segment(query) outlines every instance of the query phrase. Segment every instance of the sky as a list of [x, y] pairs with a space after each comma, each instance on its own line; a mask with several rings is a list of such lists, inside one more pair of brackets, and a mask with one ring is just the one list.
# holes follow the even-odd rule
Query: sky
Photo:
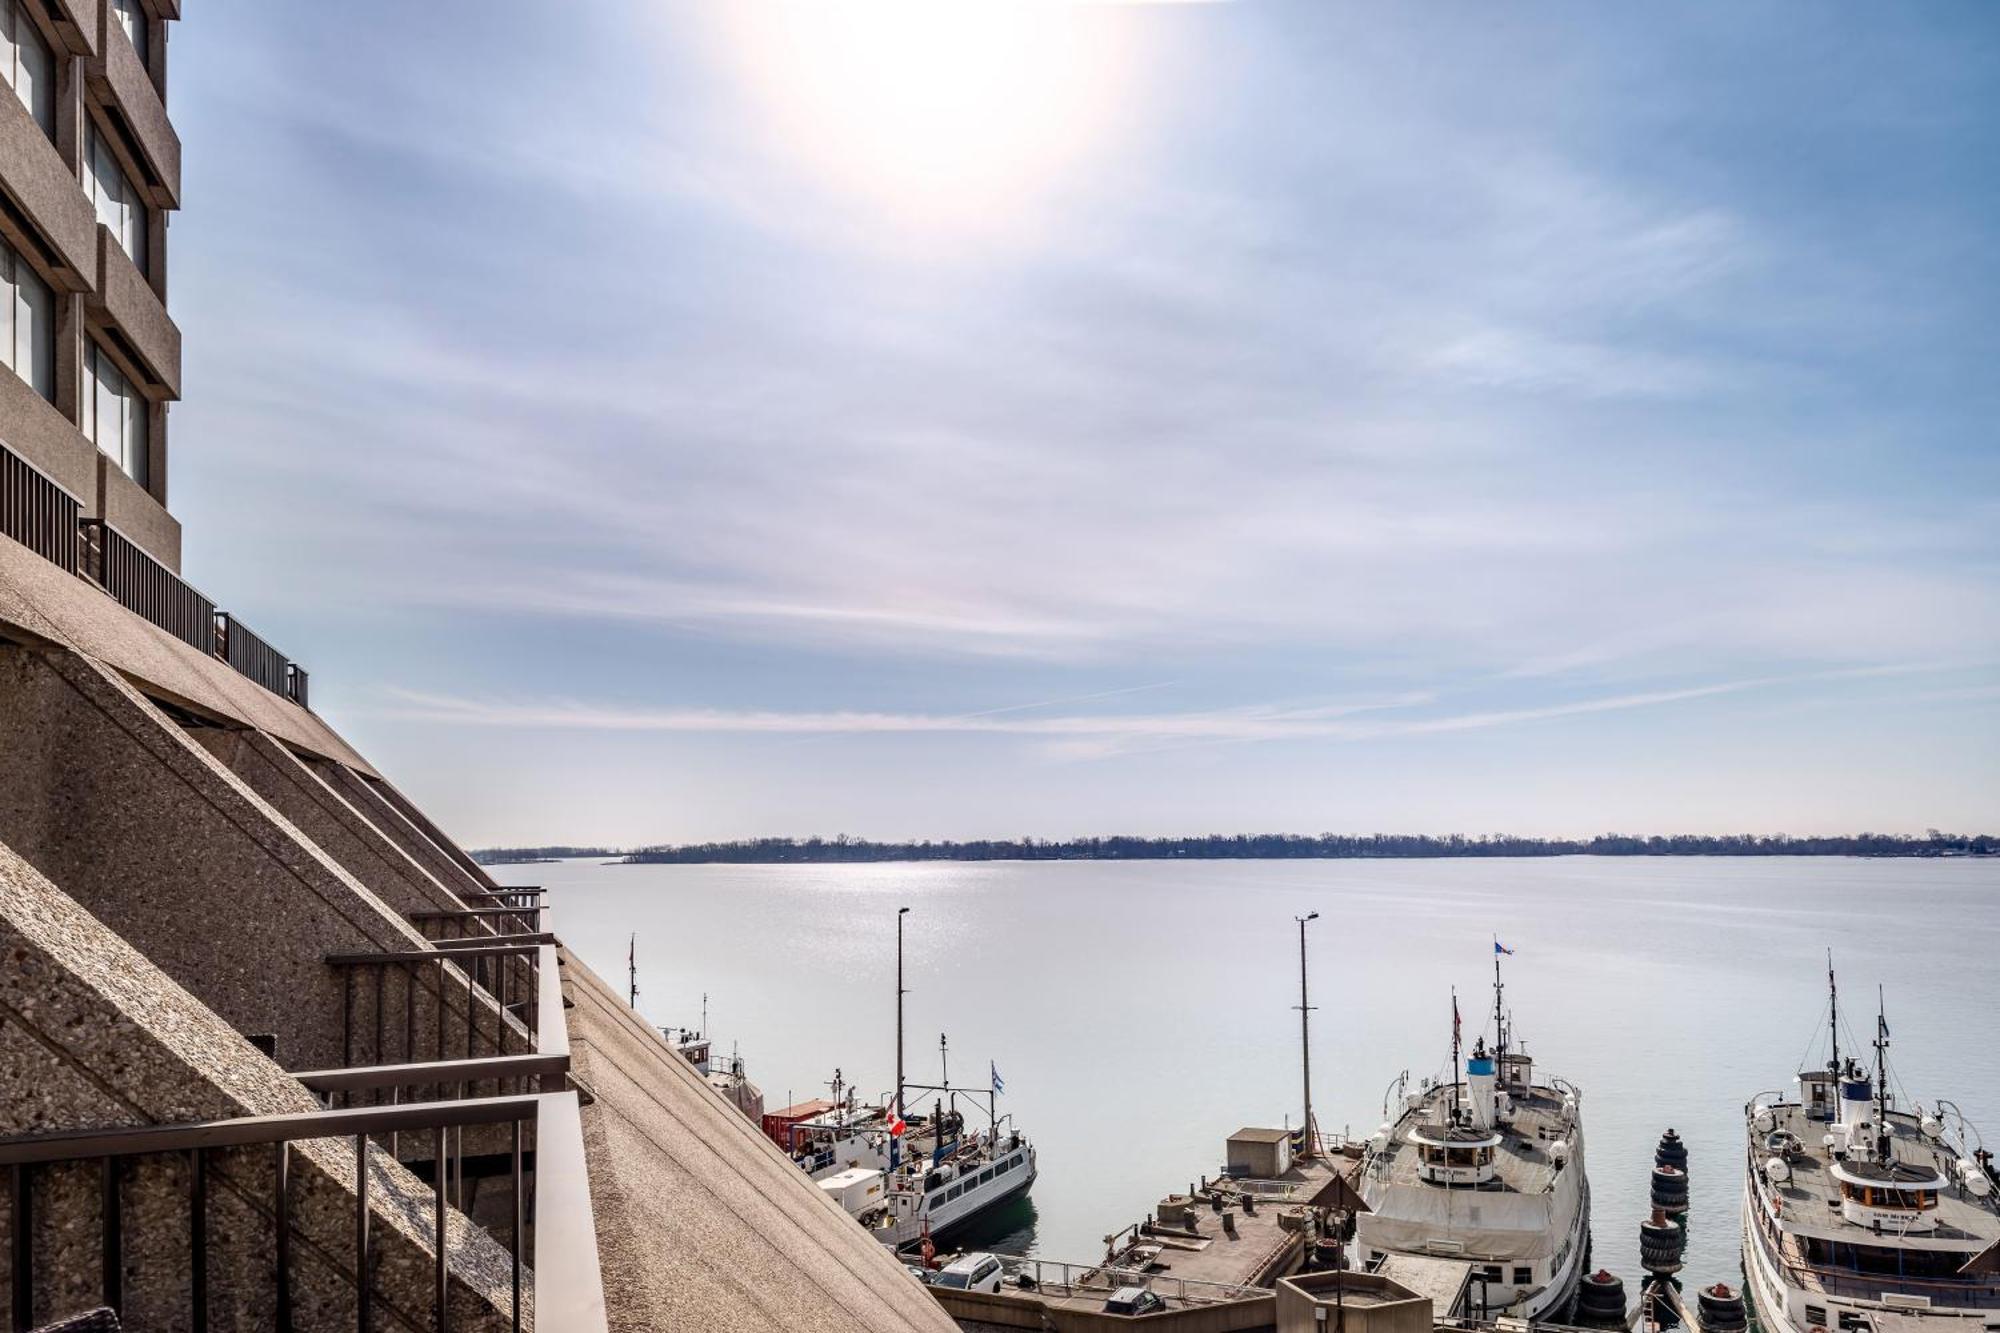
[[1982, 0], [1919, 6], [1057, 3], [1052, 0], [209, 5], [174, 27], [170, 107], [185, 145], [185, 210], [171, 220], [172, 308], [186, 339], [185, 400], [172, 410], [172, 492], [191, 580], [311, 670], [315, 708], [468, 845], [639, 844], [778, 834], [933, 838], [1269, 830], [1518, 833], [2000, 830], [2000, 11]]

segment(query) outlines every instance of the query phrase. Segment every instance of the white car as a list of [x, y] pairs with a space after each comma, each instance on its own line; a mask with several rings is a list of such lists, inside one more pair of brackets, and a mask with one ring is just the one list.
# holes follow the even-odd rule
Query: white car
[[931, 1285], [939, 1288], [996, 1293], [1001, 1289], [1003, 1276], [1000, 1259], [989, 1253], [971, 1253], [956, 1259], [935, 1276]]

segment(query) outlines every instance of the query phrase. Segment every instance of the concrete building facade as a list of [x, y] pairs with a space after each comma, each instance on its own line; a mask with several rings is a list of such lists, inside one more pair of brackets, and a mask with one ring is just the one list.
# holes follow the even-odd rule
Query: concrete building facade
[[167, 214], [179, 204], [179, 143], [165, 113], [167, 35], [178, 0], [0, 0], [0, 461], [0, 1318], [20, 1331], [84, 1316], [155, 1330], [865, 1330], [949, 1333], [951, 1319], [917, 1282], [562, 944], [559, 901], [496, 882], [310, 707], [305, 671], [180, 577], [179, 528], [167, 510], [167, 405], [179, 396], [179, 336], [166, 312]]

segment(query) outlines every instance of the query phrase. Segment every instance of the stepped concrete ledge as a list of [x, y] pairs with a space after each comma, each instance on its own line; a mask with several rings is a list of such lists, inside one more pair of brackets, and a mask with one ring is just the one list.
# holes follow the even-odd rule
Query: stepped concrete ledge
[[189, 731], [191, 737], [331, 857], [400, 913], [459, 910], [468, 905], [385, 833], [377, 822], [328, 784], [317, 765], [307, 765], [276, 739], [255, 730], [200, 726]]
[[61, 646], [96, 659], [143, 685], [155, 696], [199, 714], [263, 730], [308, 753], [329, 758], [371, 775], [372, 767], [316, 715], [260, 687], [216, 657], [191, 646], [122, 607], [98, 586], [63, 570], [17, 542], [0, 537], [0, 635]]
[[[295, 1069], [408, 1057], [394, 1049], [374, 1051], [373, 993], [361, 985], [351, 1000], [327, 955], [431, 948], [418, 931], [213, 757], [119, 675], [75, 652], [0, 646], [0, 839], [5, 842], [241, 1032], [275, 1035], [279, 1060]], [[437, 981], [420, 979], [417, 1052], [434, 1051], [438, 1037], [464, 1044], [462, 1016], [470, 993], [483, 1055], [497, 1036], [509, 1052], [528, 1049], [526, 1033], [454, 965], [445, 965], [446, 1024], [437, 1024]], [[381, 1024], [385, 1043], [403, 1041], [404, 1023]]]
[[[0, 844], [0, 1082], [0, 1135], [313, 1111], [316, 1099], [240, 1035], [9, 848]], [[260, 1330], [275, 1326], [274, 1217], [275, 1150], [259, 1147], [208, 1151], [209, 1329]], [[354, 1147], [350, 1139], [298, 1140], [291, 1149], [292, 1291], [299, 1328], [354, 1327]], [[124, 1326], [164, 1331], [190, 1327], [189, 1167], [184, 1155], [135, 1159], [126, 1166], [120, 1193]], [[101, 1302], [102, 1177], [97, 1164], [39, 1166], [33, 1173], [34, 1313], [46, 1321]], [[430, 1330], [435, 1257], [430, 1187], [378, 1150], [369, 1163], [376, 1327]], [[446, 1239], [451, 1274], [450, 1315], [453, 1329], [500, 1330], [510, 1322], [512, 1269], [507, 1250], [485, 1231], [448, 1209]], [[12, 1235], [0, 1247], [0, 1280], [12, 1298]]]
[[365, 813], [380, 831], [454, 894], [475, 894], [495, 887], [483, 873], [473, 874], [439, 846], [428, 833], [383, 796], [378, 783], [371, 782], [337, 762], [315, 759], [309, 766], [357, 810]]
[[594, 1097], [581, 1112], [610, 1328], [621, 1330], [697, 1328], [738, 1332], [777, 1330], [954, 1333], [955, 1323], [891, 1252], [856, 1224], [590, 970], [565, 951], [562, 955], [574, 1073]]

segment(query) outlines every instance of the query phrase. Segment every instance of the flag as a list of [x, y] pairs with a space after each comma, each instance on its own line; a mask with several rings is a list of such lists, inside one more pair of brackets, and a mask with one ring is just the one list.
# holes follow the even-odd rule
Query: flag
[[906, 1123], [902, 1117], [891, 1115], [888, 1131], [892, 1136], [902, 1136], [906, 1131]]
[[1455, 994], [1455, 991], [1452, 996], [1453, 1020], [1453, 1039], [1455, 1044], [1461, 1040], [1461, 1020]]
[[1004, 1081], [998, 1073], [997, 1066], [990, 1061], [989, 1066], [992, 1091], [997, 1092], [1004, 1092]]
[[1496, 956], [1501, 955], [1512, 956], [1515, 952], [1496, 940], [1494, 942], [1494, 948]]

